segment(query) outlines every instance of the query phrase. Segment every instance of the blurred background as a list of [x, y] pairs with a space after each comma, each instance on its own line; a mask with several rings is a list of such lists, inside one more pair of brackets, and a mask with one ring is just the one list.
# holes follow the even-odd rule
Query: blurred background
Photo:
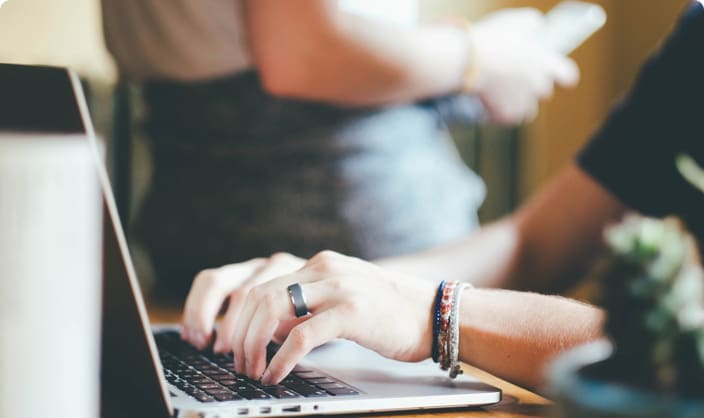
[[[515, 131], [490, 127], [480, 127], [473, 131], [455, 132], [456, 139], [468, 163], [476, 168], [488, 183], [489, 195], [481, 213], [484, 222], [503, 214], [528, 196], [569, 160], [603, 119], [612, 105], [631, 83], [642, 61], [668, 31], [687, 1], [683, 0], [598, 0], [608, 13], [607, 25], [572, 54], [581, 69], [581, 82], [575, 90], [557, 90], [553, 99], [542, 104], [537, 120]], [[92, 109], [98, 128], [107, 140], [112, 137], [114, 111], [112, 94], [117, 77], [116, 70], [103, 43], [99, 0], [9, 0], [0, 11], [0, 62], [62, 65], [72, 67], [88, 82], [91, 91]], [[517, 0], [423, 0], [421, 11], [423, 20], [432, 21], [451, 15], [461, 14], [473, 19], [498, 8], [528, 6], [547, 11], [559, 1], [553, 0], [521, 1]], [[477, 135], [500, 138], [492, 141], [473, 142]], [[135, 170], [138, 177], [140, 170], [139, 152], [137, 148]]]

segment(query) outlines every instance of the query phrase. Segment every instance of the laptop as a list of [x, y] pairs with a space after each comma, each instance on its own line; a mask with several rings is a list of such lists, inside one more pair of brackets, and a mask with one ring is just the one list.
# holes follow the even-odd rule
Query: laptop
[[233, 372], [233, 356], [200, 352], [179, 339], [177, 325], [151, 327], [116, 207], [115, 201], [79, 79], [72, 71], [60, 68], [0, 64], [0, 90], [14, 95], [12, 109], [0, 100], [0, 112], [14, 112], [14, 119], [38, 125], [37, 115], [54, 129], [84, 132], [95, 154], [97, 170], [103, 191], [104, 215], [103, 248], [103, 316], [101, 374], [101, 394], [103, 415], [159, 417], [270, 417], [327, 414], [355, 414], [377, 412], [453, 409], [493, 404], [501, 401], [501, 390], [462, 374], [453, 381], [430, 360], [417, 363], [405, 363], [388, 359], [349, 341], [337, 340], [319, 347], [306, 356], [279, 386], [266, 386]]

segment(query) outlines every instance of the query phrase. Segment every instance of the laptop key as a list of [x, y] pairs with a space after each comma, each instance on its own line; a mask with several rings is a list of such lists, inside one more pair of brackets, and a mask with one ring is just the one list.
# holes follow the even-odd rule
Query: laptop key
[[183, 380], [179, 379], [172, 382], [172, 383], [179, 388], [181, 388], [181, 389], [185, 387], [192, 386], [187, 382]]
[[244, 398], [233, 393], [230, 392], [226, 393], [222, 393], [213, 395], [217, 401], [226, 401], [241, 400]]
[[266, 399], [271, 398], [271, 396], [264, 392], [260, 390], [246, 390], [244, 391], [239, 391], [238, 393], [239, 395], [251, 400], [254, 399]]
[[326, 378], [328, 377], [320, 374], [320, 373], [312, 371], [307, 371], [303, 372], [298, 372], [292, 373], [296, 376], [300, 378], [305, 380], [321, 378]]
[[360, 393], [350, 388], [331, 388], [326, 390], [333, 395], [338, 396], [353, 395], [357, 395]]
[[348, 388], [348, 387], [344, 385], [337, 382], [334, 382], [330, 383], [323, 383], [317, 384], [318, 387], [323, 389], [325, 389], [323, 390]]
[[204, 389], [205, 392], [212, 396], [218, 395], [233, 394], [235, 394], [231, 391], [221, 387], [219, 388], [210, 388]]
[[275, 397], [280, 399], [287, 398], [293, 398], [300, 397], [300, 395], [287, 388], [283, 386], [272, 386], [268, 387], [265, 387], [264, 390], [267, 393]]
[[208, 375], [211, 378], [217, 381], [224, 379], [232, 379], [235, 377], [232, 375], [227, 373], [223, 373], [221, 372], [219, 373], [212, 373]]
[[315, 391], [307, 393], [307, 394], [303, 396], [307, 397], [326, 397], [330, 395], [325, 391], [323, 390], [315, 390]]
[[299, 383], [301, 384], [296, 384], [286, 385], [287, 387], [300, 394], [306, 397], [313, 397], [328, 396], [327, 392], [323, 391], [318, 388], [304, 383]]
[[320, 384], [338, 383], [330, 378], [324, 377], [323, 378], [319, 378], [305, 379], [306, 382], [317, 385]]
[[214, 402], [215, 400], [215, 398], [214, 398], [209, 395], [205, 393], [197, 393], [192, 395], [194, 398], [201, 402]]
[[224, 385], [227, 387], [237, 392], [249, 390], [254, 390], [258, 389], [258, 387], [251, 385], [243, 383], [234, 383], [236, 384], [228, 385]]

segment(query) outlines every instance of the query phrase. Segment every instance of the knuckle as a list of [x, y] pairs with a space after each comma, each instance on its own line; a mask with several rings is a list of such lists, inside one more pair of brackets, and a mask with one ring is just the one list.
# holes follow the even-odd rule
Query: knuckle
[[259, 285], [260, 286], [255, 286], [250, 289], [247, 295], [247, 299], [253, 299], [251, 300], [261, 299], [264, 293], [265, 293], [263, 290], [263, 286]]
[[347, 316], [352, 317], [356, 317], [360, 314], [364, 312], [364, 305], [361, 301], [354, 299], [349, 299], [345, 303], [341, 305], [341, 309], [345, 314]]
[[272, 314], [276, 310], [277, 302], [276, 298], [272, 292], [268, 291], [266, 292], [262, 292], [261, 297], [260, 303], [262, 303], [264, 308], [268, 314]]
[[330, 250], [324, 250], [320, 252], [319, 251], [318, 255], [324, 258], [336, 258], [340, 256], [340, 254], [334, 251]]
[[211, 279], [213, 275], [214, 270], [212, 269], [205, 269], [196, 274], [196, 275], [194, 279], [194, 283], [199, 283], [197, 284], [205, 283], [209, 282]]
[[262, 306], [268, 308], [272, 308], [275, 304], [277, 302], [274, 294], [268, 286], [264, 285], [260, 285], [252, 288], [246, 297], [247, 300], [251, 300], [253, 302], [258, 306]]
[[272, 263], [284, 263], [292, 261], [294, 258], [294, 256], [288, 253], [284, 252], [278, 252], [273, 254], [269, 257], [269, 261]]
[[310, 341], [310, 336], [306, 328], [299, 325], [291, 330], [289, 334], [288, 338], [297, 350], [305, 349], [309, 345]]
[[311, 263], [320, 271], [331, 271], [335, 269], [335, 267], [341, 256], [341, 255], [333, 251], [326, 250], [317, 254], [311, 259]]
[[348, 294], [344, 291], [346, 291], [346, 281], [341, 277], [334, 277], [333, 279], [329, 281], [329, 285], [331, 289], [331, 291], [335, 294]]
[[218, 288], [223, 288], [228, 287], [228, 285], [230, 281], [230, 279], [228, 275], [221, 271], [217, 271], [212, 274], [210, 280], [213, 286], [214, 286]]

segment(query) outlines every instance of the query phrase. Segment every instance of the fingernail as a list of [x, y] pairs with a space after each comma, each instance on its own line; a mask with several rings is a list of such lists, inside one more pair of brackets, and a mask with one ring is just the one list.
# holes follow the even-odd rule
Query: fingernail
[[206, 344], [206, 339], [204, 335], [200, 332], [198, 331], [194, 331], [196, 332], [191, 333], [192, 342], [199, 350], [203, 350], [205, 348]]
[[271, 377], [271, 373], [269, 369], [267, 368], [262, 375], [260, 379], [263, 384], [271, 384], [274, 382], [270, 382]]

